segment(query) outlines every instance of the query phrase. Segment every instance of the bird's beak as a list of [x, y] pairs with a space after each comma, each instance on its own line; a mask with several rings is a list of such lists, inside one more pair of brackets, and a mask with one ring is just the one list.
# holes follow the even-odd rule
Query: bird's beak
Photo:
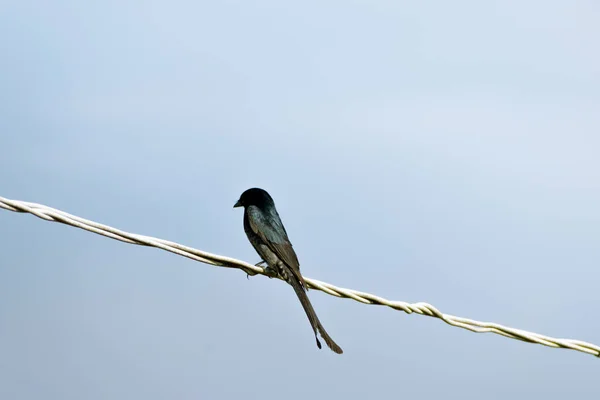
[[235, 208], [237, 207], [241, 207], [242, 205], [239, 199], [234, 205], [233, 207]]

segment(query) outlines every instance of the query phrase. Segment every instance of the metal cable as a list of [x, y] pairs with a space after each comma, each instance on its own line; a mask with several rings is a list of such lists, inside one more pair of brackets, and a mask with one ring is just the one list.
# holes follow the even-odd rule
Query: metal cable
[[[391, 301], [375, 295], [350, 289], [340, 288], [331, 284], [308, 278], [304, 279], [311, 288], [319, 290], [336, 297], [349, 298], [365, 304], [381, 305], [402, 311], [408, 314], [415, 313], [440, 319], [450, 325], [480, 333], [489, 332], [501, 335], [510, 338], [556, 348], [564, 348], [578, 351], [600, 357], [600, 346], [578, 340], [555, 338], [535, 333], [508, 327], [490, 322], [483, 322], [441, 313], [438, 309], [427, 303], [420, 302], [411, 304], [401, 301]], [[127, 243], [155, 247], [208, 264], [216, 266], [241, 269], [250, 275], [262, 274], [267, 275], [263, 268], [243, 261], [202, 251], [176, 243], [152, 237], [130, 233], [88, 220], [42, 205], [34, 203], [12, 200], [0, 197], [0, 208], [15, 212], [30, 213], [44, 220], [63, 223]]]

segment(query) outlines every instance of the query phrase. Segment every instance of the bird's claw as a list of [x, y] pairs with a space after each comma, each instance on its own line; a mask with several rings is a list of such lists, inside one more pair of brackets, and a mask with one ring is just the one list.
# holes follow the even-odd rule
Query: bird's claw
[[259, 272], [256, 272], [250, 269], [245, 269], [244, 272], [246, 272], [247, 276], [247, 278], [248, 280], [250, 276], [253, 276], [257, 274]]
[[[247, 269], [249, 270], [245, 270], [245, 271], [247, 275], [247, 279], [249, 280], [249, 277], [257, 274], [258, 273], [254, 271]], [[265, 264], [265, 262], [264, 260], [254, 264], [254, 265], [258, 267], [262, 267], [263, 264]]]
[[263, 268], [263, 270], [266, 276], [267, 276], [271, 279], [277, 277], [278, 275], [277, 270], [271, 267], [271, 266], [267, 266]]
[[255, 266], [263, 268], [264, 274], [270, 278], [278, 277], [277, 276], [277, 271], [269, 266], [270, 265], [262, 266], [266, 264], [268, 264], [264, 260], [260, 262], [255, 264]]

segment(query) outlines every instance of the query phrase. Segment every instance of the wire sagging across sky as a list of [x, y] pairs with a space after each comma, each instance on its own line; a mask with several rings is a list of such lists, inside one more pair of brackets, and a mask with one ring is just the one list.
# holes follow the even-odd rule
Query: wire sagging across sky
[[[375, 295], [350, 289], [342, 288], [310, 278], [303, 278], [310, 288], [319, 290], [333, 296], [352, 299], [365, 304], [386, 306], [410, 314], [414, 313], [437, 318], [451, 325], [479, 333], [490, 332], [510, 338], [556, 348], [564, 348], [578, 351], [600, 357], [600, 346], [579, 340], [555, 338], [490, 322], [483, 322], [442, 313], [432, 305], [423, 302], [415, 303], [409, 303], [401, 301], [391, 301]], [[165, 240], [127, 232], [75, 216], [62, 211], [39, 204], [7, 199], [0, 196], [0, 208], [16, 212], [32, 214], [47, 221], [58, 222], [72, 226], [128, 243], [159, 248], [198, 261], [215, 266], [241, 269], [249, 275], [266, 274], [263, 268], [243, 261], [228, 257], [217, 255]]]

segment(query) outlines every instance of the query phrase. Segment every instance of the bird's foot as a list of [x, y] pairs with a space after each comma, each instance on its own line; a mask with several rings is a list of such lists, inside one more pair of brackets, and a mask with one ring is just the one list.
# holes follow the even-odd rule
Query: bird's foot
[[263, 268], [265, 275], [272, 279], [278, 276], [278, 273], [276, 269], [271, 267], [267, 265], [267, 266]]
[[[265, 263], [264, 259], [263, 261], [261, 261], [255, 264], [255, 266], [260, 267], [262, 267], [263, 263], [264, 265]], [[251, 275], [248, 271], [247, 274], [247, 278], [249, 281], [249, 276], [253, 276], [257, 274], [256, 272], [251, 273]]]
[[[273, 278], [278, 276], [278, 275], [277, 271], [266, 263], [264, 260], [256, 264], [255, 265], [255, 266], [262, 267], [265, 274], [266, 275], [270, 278]], [[262, 266], [266, 264], [268, 265], [264, 266]]]
[[247, 276], [247, 278], [248, 280], [250, 276], [253, 276], [258, 274], [259, 273], [249, 269], [245, 269], [244, 272], [246, 272]]
[[[253, 276], [259, 273], [251, 270], [245, 270], [245, 271], [247, 274], [247, 278], [248, 280], [250, 276]], [[255, 264], [255, 266], [261, 267], [265, 262], [266, 261], [262, 261], [260, 262]]]

